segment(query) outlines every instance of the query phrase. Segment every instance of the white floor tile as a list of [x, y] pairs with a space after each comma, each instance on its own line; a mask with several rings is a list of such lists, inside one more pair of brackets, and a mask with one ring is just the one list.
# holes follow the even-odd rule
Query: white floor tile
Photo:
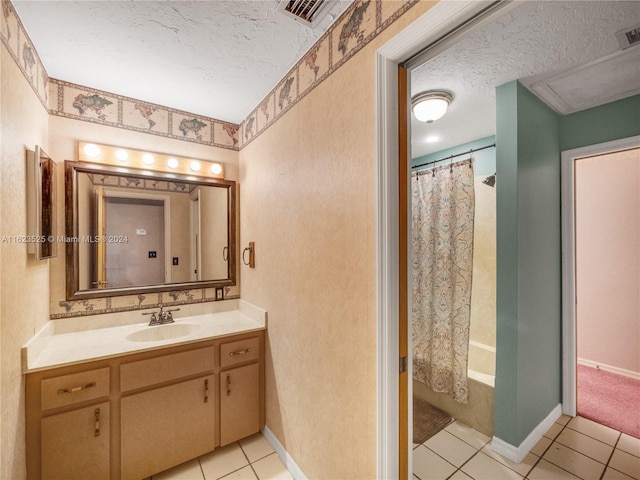
[[461, 468], [462, 471], [476, 480], [490, 479], [493, 480], [521, 480], [523, 477], [516, 472], [499, 462], [481, 452], [480, 452]]
[[274, 450], [261, 433], [256, 434], [241, 440], [239, 442], [242, 449], [249, 460], [252, 463], [268, 455], [272, 454]]
[[[246, 466], [221, 478], [220, 480], [258, 480], [251, 466]], [[207, 478], [206, 480], [212, 480]]]
[[615, 430], [579, 416], [578, 416], [571, 419], [567, 425], [567, 427], [572, 429], [610, 445], [615, 445], [620, 434]]
[[203, 480], [203, 475], [197, 458], [192, 460], [158, 474], [152, 476], [152, 480]]
[[623, 433], [620, 438], [615, 448], [622, 450], [635, 456], [640, 457], [640, 439], [631, 436]]
[[538, 457], [530, 453], [526, 455], [522, 462], [516, 463], [503, 457], [499, 454], [491, 450], [490, 445], [486, 445], [481, 451], [495, 460], [510, 468], [524, 477], [529, 473], [538, 460]]
[[602, 478], [602, 480], [633, 480], [633, 477], [628, 476], [623, 473], [611, 468], [612, 467], [607, 467], [607, 468]]
[[556, 439], [556, 442], [560, 443], [589, 457], [601, 463], [606, 464], [610, 457], [614, 447], [574, 430], [567, 428], [562, 431]]
[[539, 462], [529, 474], [527, 478], [530, 480], [578, 480], [579, 478], [553, 464], [541, 459]]
[[449, 463], [427, 448], [423, 444], [413, 451], [413, 473], [421, 480], [446, 480], [451, 474], [455, 472], [456, 467]]
[[613, 454], [609, 463], [609, 466], [616, 470], [632, 477], [636, 479], [640, 479], [640, 458], [618, 449], [616, 449]]
[[217, 449], [212, 452], [200, 457], [201, 466], [206, 480], [212, 480], [220, 478], [243, 467], [248, 465], [249, 463], [238, 443], [233, 444]]
[[263, 458], [252, 464], [252, 466], [256, 473], [259, 480], [293, 480], [293, 478], [277, 455], [274, 453]]
[[588, 457], [561, 444], [554, 442], [542, 458], [569, 472], [580, 478], [587, 480], [598, 480], [603, 472], [605, 467], [604, 465]]
[[552, 439], [552, 440], [556, 438], [559, 433], [561, 432], [564, 427], [564, 425], [558, 423], [554, 423], [547, 431], [544, 435], [546, 437]]
[[464, 442], [457, 437], [445, 430], [442, 430], [429, 439], [424, 444], [425, 446], [436, 453], [454, 466], [459, 467], [478, 451], [477, 449]]
[[462, 423], [458, 421], [455, 421], [444, 428], [445, 430], [477, 449], [480, 449], [490, 441], [489, 437]]
[[475, 480], [470, 477], [460, 470], [458, 470], [447, 480]]
[[539, 457], [541, 457], [549, 446], [551, 445], [552, 441], [552, 440], [548, 438], [543, 436], [538, 442], [531, 450], [531, 453]]

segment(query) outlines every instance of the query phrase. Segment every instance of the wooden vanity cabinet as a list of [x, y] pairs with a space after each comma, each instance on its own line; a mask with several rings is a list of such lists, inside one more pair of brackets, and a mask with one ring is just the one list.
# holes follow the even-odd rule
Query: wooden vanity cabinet
[[69, 366], [27, 373], [26, 381], [27, 479], [138, 479], [145, 478], [257, 432], [264, 427], [264, 330]]

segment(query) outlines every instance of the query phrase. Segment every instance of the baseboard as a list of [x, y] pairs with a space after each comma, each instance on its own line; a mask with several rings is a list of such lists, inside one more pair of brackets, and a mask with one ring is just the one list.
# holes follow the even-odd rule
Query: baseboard
[[291, 455], [289, 454], [281, 443], [269, 428], [266, 425], [261, 431], [266, 440], [270, 444], [285, 466], [292, 477], [296, 480], [308, 480], [304, 473], [296, 463]]
[[559, 403], [547, 416], [543, 421], [539, 423], [518, 447], [516, 447], [499, 438], [494, 436], [491, 443], [491, 449], [504, 457], [517, 463], [520, 463], [561, 415], [563, 411]]
[[605, 364], [589, 360], [582, 358], [578, 358], [578, 364], [581, 365], [599, 369], [633, 379], [640, 380], [640, 372], [636, 372]]

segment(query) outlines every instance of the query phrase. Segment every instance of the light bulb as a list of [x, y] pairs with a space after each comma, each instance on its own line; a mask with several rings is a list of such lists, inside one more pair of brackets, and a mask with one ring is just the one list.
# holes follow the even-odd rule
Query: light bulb
[[169, 158], [167, 162], [168, 167], [173, 169], [178, 167], [178, 161], [174, 158]]
[[117, 160], [123, 162], [127, 160], [129, 156], [127, 151], [125, 150], [117, 150], [115, 153], [115, 155]]
[[143, 160], [144, 164], [149, 165], [153, 164], [154, 163], [154, 159], [153, 155], [149, 153], [145, 153], [143, 156]]
[[213, 163], [210, 168], [211, 173], [215, 175], [222, 173], [222, 167], [221, 165], [217, 163]]
[[95, 158], [99, 157], [101, 152], [99, 147], [95, 144], [89, 143], [91, 144], [86, 144], [83, 149], [85, 154], [91, 158]]
[[195, 172], [199, 171], [201, 167], [200, 168], [200, 163], [196, 161], [192, 161], [190, 164], [190, 169]]

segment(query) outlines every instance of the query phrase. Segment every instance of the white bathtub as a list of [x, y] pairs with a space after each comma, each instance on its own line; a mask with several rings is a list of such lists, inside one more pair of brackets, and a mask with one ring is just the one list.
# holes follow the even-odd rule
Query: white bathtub
[[495, 388], [495, 367], [496, 349], [495, 347], [470, 340], [469, 344], [468, 363], [468, 377], [473, 380], [483, 383]]

